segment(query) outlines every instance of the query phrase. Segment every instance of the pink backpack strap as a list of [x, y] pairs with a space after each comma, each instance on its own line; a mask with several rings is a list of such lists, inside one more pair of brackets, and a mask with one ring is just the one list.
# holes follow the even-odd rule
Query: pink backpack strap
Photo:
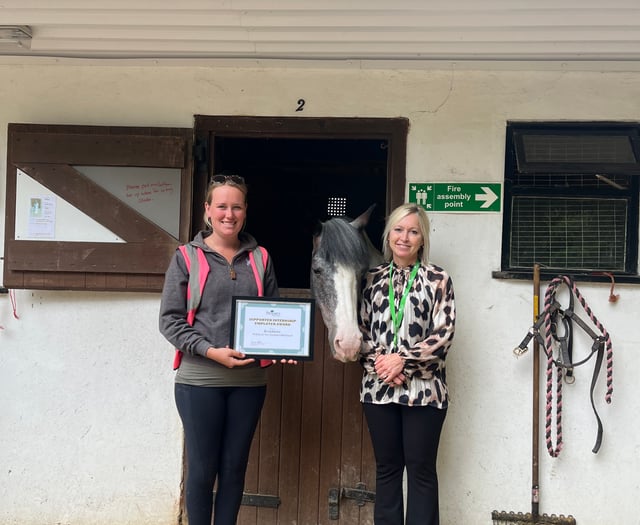
[[[194, 322], [196, 313], [200, 303], [204, 286], [210, 269], [203, 250], [191, 244], [179, 246], [179, 250], [184, 258], [189, 276], [187, 291], [187, 323], [192, 326]], [[174, 357], [173, 369], [176, 370], [180, 366], [182, 358], [182, 352], [177, 348]]]
[[[258, 296], [262, 297], [264, 294], [263, 280], [269, 256], [267, 251], [263, 246], [259, 246], [249, 253], [249, 258], [258, 290]], [[259, 262], [255, 261], [259, 258]]]
[[189, 274], [189, 279], [187, 291], [187, 320], [190, 325], [193, 325], [195, 315], [200, 303], [205, 282], [210, 269], [203, 250], [195, 246], [189, 244], [178, 247], [184, 258]]
[[[249, 253], [249, 258], [256, 282], [258, 290], [258, 296], [264, 296], [264, 289], [263, 280], [269, 256], [267, 251], [263, 246], [259, 246]], [[272, 360], [265, 359], [260, 359], [260, 365], [263, 369], [273, 364]]]

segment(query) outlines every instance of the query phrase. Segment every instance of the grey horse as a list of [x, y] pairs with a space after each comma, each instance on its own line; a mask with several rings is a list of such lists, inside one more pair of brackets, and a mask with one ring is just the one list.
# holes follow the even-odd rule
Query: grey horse
[[372, 205], [354, 221], [344, 217], [333, 218], [320, 224], [320, 232], [314, 236], [311, 266], [311, 292], [316, 301], [328, 331], [330, 348], [334, 358], [343, 362], [356, 361], [360, 349], [362, 337], [358, 324], [357, 310], [361, 279], [366, 270], [380, 264], [383, 260], [382, 254], [373, 246], [364, 229], [368, 222], [375, 205]]

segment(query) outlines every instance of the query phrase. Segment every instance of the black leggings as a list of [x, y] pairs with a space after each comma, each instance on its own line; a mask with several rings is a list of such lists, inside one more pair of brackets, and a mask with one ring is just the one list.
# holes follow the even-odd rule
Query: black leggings
[[[438, 482], [436, 470], [437, 456], [440, 437], [446, 414], [446, 409], [439, 409], [429, 406], [412, 407], [396, 404], [377, 404], [363, 403], [363, 408], [371, 437], [376, 463], [376, 496], [374, 510], [374, 525], [439, 525]], [[406, 466], [407, 474], [407, 498], [406, 521], [404, 516], [403, 493], [403, 474]]]
[[[175, 384], [176, 405], [184, 427], [187, 460], [186, 507], [190, 525], [211, 525], [213, 509], [214, 525], [234, 525], [240, 508], [248, 459], [252, 441], [266, 395], [266, 386], [254, 387], [202, 387], [180, 384]], [[213, 508], [213, 491], [216, 478], [218, 482], [215, 504]]]

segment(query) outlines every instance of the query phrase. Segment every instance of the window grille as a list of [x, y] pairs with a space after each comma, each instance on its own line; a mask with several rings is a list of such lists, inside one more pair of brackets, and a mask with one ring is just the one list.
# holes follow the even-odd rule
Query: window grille
[[508, 124], [505, 172], [505, 205], [503, 219], [503, 238], [502, 271], [530, 271], [535, 262], [548, 270], [560, 273], [614, 272], [618, 274], [638, 275], [638, 202], [640, 165], [638, 151], [640, 125], [555, 123], [541, 124]]
[[511, 268], [532, 268], [534, 263], [543, 262], [548, 269], [587, 271], [595, 269], [604, 269], [621, 272], [625, 272], [627, 202], [623, 199], [589, 199], [526, 197], [513, 197], [510, 263]]

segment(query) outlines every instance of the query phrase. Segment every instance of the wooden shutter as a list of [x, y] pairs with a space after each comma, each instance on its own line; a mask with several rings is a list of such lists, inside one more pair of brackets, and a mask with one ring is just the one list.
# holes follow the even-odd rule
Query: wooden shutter
[[[179, 243], [187, 241], [190, 234], [192, 151], [192, 129], [177, 129], [10, 124], [8, 132], [4, 280], [6, 288], [131, 291], [161, 291], [166, 266]], [[123, 242], [100, 242], [21, 239], [16, 237], [16, 207], [18, 170], [44, 187], [55, 196], [119, 237]], [[76, 169], [77, 166], [168, 168], [180, 171], [179, 188], [175, 188], [180, 218], [177, 235], [169, 233]]]

